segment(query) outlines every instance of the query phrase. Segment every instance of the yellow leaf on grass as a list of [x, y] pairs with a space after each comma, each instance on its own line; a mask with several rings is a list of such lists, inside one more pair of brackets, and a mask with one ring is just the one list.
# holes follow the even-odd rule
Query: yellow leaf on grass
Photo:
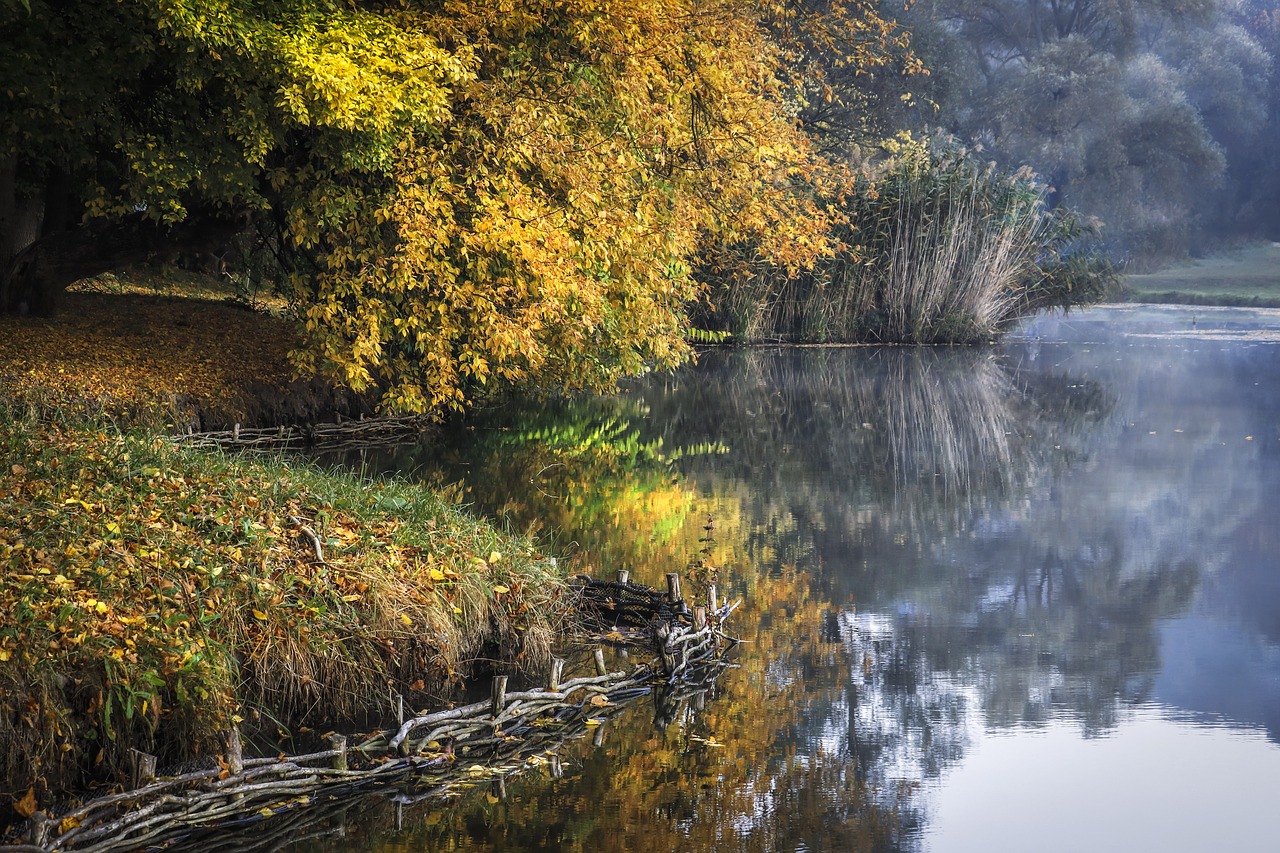
[[497, 551], [494, 551], [489, 554], [488, 561], [491, 564], [498, 562], [501, 558], [501, 554]]
[[496, 585], [492, 587], [493, 591], [497, 594], [504, 594], [510, 592], [509, 588], [503, 585]]
[[254, 618], [260, 621], [267, 621], [268, 618], [266, 613], [256, 609], [253, 609], [252, 612]]
[[5, 648], [0, 648], [0, 662], [9, 661], [12, 657], [12, 650]]
[[432, 581], [442, 581], [446, 579], [446, 574], [438, 569], [432, 568], [429, 573], [429, 576]]
[[408, 615], [404, 614], [400, 614], [400, 618], [403, 623], [407, 626], [411, 626], [413, 624], [413, 620]]

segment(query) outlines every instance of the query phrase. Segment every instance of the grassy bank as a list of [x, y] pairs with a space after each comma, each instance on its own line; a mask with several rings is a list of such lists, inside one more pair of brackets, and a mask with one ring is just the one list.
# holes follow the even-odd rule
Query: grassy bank
[[[261, 361], [235, 361], [260, 345], [285, 350], [288, 340], [250, 338], [261, 318], [230, 307], [184, 304], [192, 332], [223, 336], [219, 348], [181, 350], [155, 332], [121, 330], [116, 322], [131, 309], [114, 303], [98, 315], [85, 310], [54, 323], [8, 317], [0, 342], [0, 623], [0, 826], [19, 815], [92, 781], [110, 784], [123, 776], [130, 747], [157, 753], [162, 764], [221, 752], [223, 732], [239, 720], [265, 749], [281, 731], [337, 726], [389, 711], [392, 692], [403, 693], [413, 708], [435, 705], [449, 684], [486, 662], [541, 663], [557, 625], [561, 578], [531, 542], [507, 536], [418, 487], [329, 473], [291, 457], [233, 455], [181, 446], [162, 434], [173, 422], [175, 395], [203, 412], [253, 401], [245, 389], [261, 388], [260, 412], [281, 401], [291, 377]], [[115, 343], [107, 350], [93, 334], [95, 316]], [[239, 365], [221, 374], [208, 365], [224, 362]]]
[[1141, 302], [1237, 306], [1280, 307], [1280, 242], [1248, 246], [1195, 260], [1153, 273], [1126, 276], [1124, 280], [1124, 297], [1126, 301]]

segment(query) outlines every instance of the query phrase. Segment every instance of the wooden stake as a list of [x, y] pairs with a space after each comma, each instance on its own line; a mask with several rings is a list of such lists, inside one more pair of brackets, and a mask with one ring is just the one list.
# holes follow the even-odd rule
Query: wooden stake
[[552, 778], [559, 779], [563, 777], [563, 768], [559, 754], [554, 754], [549, 757], [549, 773]]
[[492, 680], [491, 691], [491, 713], [494, 718], [498, 717], [504, 708], [506, 701], [506, 691], [508, 676], [494, 676]]
[[617, 582], [621, 584], [627, 584], [629, 581], [629, 570], [621, 569], [617, 573]]
[[37, 811], [29, 816], [29, 840], [31, 845], [38, 847], [48, 846], [53, 828], [57, 826], [57, 821], [50, 818], [42, 811]]
[[243, 771], [243, 749], [238, 726], [232, 726], [227, 735], [227, 758], [228, 770], [231, 775], [240, 775]]
[[140, 788], [155, 780], [156, 776], [156, 756], [142, 752], [136, 749], [130, 749], [131, 770], [131, 787], [135, 789]]
[[552, 658], [548, 689], [554, 692], [559, 690], [564, 667], [566, 663], [565, 659], [556, 658]]
[[678, 572], [672, 572], [666, 574], [669, 601], [674, 606], [678, 604], [682, 601], [680, 586], [680, 577]]
[[602, 676], [607, 675], [608, 672], [604, 656], [604, 652], [602, 648], [598, 647], [594, 651], [594, 658], [597, 675]]
[[329, 737], [330, 747], [337, 752], [333, 759], [333, 766], [335, 770], [344, 771], [348, 770], [347, 750], [347, 737], [343, 735], [334, 734]]
[[233, 427], [233, 442], [238, 442], [239, 440], [241, 426], [240, 423], [235, 423]]
[[710, 584], [708, 587], [708, 607], [713, 612], [718, 609], [718, 592], [716, 584]]
[[695, 606], [693, 609], [693, 619], [695, 628], [700, 631], [706, 627], [707, 623], [707, 608], [703, 606]]
[[603, 745], [605, 738], [605, 725], [596, 726], [595, 734], [593, 740], [593, 745], [598, 748]]
[[404, 722], [404, 698], [402, 694], [396, 694], [395, 699], [395, 703], [397, 727], [402, 726]]

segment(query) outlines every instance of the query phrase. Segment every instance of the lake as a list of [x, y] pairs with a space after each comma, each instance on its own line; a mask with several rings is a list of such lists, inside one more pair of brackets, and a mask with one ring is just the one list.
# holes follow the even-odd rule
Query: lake
[[400, 471], [442, 488], [502, 524], [538, 535], [575, 570], [660, 584], [664, 573], [692, 566], [717, 577], [722, 596], [744, 600], [729, 626], [744, 641], [715, 692], [671, 718], [642, 703], [561, 751], [561, 777], [539, 767], [447, 799], [408, 804], [374, 796], [348, 805], [293, 851], [577, 850], [740, 851], [1274, 851], [1280, 842], [1280, 386], [1280, 312], [1111, 306], [1030, 321], [997, 348], [820, 348], [708, 352], [688, 370], [635, 382], [615, 396], [482, 412], [434, 445], [347, 460], [369, 471]]

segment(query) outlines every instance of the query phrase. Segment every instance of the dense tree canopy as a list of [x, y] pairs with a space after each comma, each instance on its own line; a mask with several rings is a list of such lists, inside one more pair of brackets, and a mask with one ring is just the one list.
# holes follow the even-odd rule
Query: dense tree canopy
[[[219, 244], [251, 222], [278, 256], [282, 285], [305, 331], [299, 366], [330, 371], [355, 388], [374, 387], [394, 407], [430, 411], [460, 405], [471, 391], [494, 380], [591, 386], [647, 364], [670, 364], [683, 354], [683, 306], [697, 294], [689, 269], [703, 240], [752, 240], [776, 264], [803, 267], [827, 249], [826, 220], [812, 197], [819, 160], [795, 116], [813, 74], [794, 62], [798, 50], [824, 50], [817, 18], [797, 18], [802, 8], [781, 0], [648, 2], [561, 0], [346, 2], [338, 0], [34, 0], [0, 7], [0, 285], [2, 308], [44, 310], [67, 281], [159, 252]], [[867, 4], [830, 0], [820, 12], [844, 34], [840, 62], [871, 68], [896, 55], [900, 35]]]

